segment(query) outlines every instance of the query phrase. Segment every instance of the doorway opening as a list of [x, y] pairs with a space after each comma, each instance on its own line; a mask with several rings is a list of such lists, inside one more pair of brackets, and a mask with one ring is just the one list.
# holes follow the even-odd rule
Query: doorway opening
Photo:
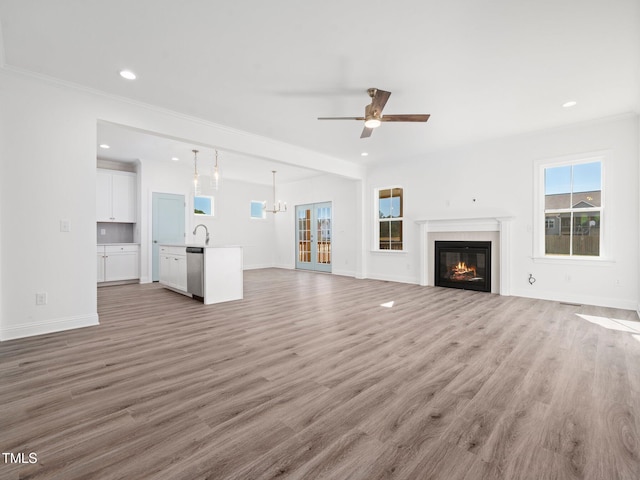
[[331, 272], [332, 254], [331, 238], [332, 234], [332, 207], [331, 202], [318, 203], [296, 206], [296, 268], [300, 269], [327, 272]]
[[153, 192], [152, 197], [152, 282], [159, 281], [159, 245], [164, 244], [184, 244], [185, 240], [185, 211], [186, 205], [184, 195]]

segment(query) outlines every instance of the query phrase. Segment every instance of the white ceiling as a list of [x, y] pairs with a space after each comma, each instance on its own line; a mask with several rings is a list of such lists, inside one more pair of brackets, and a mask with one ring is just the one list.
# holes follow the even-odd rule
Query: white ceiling
[[[188, 1], [156, 0], [0, 0], [0, 19], [4, 67], [42, 74], [165, 108], [358, 163], [428, 159], [428, 152], [457, 145], [523, 133], [640, 110], [640, 3], [636, 0], [558, 0], [554, 1], [480, 0], [363, 0], [308, 2], [289, 0], [192, 0]], [[355, 121], [317, 121], [317, 116], [360, 116], [369, 100], [365, 90], [370, 86], [392, 91], [384, 113], [431, 113], [427, 124], [385, 123], [368, 139], [359, 139], [362, 125]], [[125, 67], [139, 75], [134, 82], [122, 80], [117, 73]], [[579, 102], [573, 108], [560, 107], [568, 99]], [[174, 147], [190, 150], [194, 147], [188, 143]]]
[[[99, 122], [97, 128], [97, 155], [99, 159], [112, 161], [132, 163], [140, 159], [169, 163], [175, 162], [191, 172], [194, 172], [194, 149], [198, 150], [197, 159], [199, 174], [212, 177], [217, 149], [219, 172], [223, 178], [240, 180], [251, 183], [272, 185], [273, 181], [272, 171], [276, 171], [277, 183], [283, 183], [297, 181], [324, 174], [320, 171], [315, 171], [276, 161], [259, 158], [238, 152], [218, 149], [213, 145], [205, 145], [167, 137], [106, 122]], [[99, 146], [106, 144], [110, 148], [104, 149]]]

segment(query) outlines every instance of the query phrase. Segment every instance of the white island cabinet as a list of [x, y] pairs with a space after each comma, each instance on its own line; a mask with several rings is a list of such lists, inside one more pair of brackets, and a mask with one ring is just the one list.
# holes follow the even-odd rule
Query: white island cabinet
[[[160, 246], [160, 279], [160, 283], [173, 290], [186, 295], [192, 296], [187, 287], [187, 272], [186, 247], [198, 247], [203, 248], [202, 260], [203, 264], [203, 303], [207, 305], [235, 300], [243, 299], [243, 251], [241, 246], [217, 246], [164, 244]], [[170, 252], [170, 256], [165, 254]]]
[[180, 246], [160, 245], [159, 250], [159, 282], [165, 286], [185, 294], [187, 290], [187, 276], [186, 253], [184, 246]]

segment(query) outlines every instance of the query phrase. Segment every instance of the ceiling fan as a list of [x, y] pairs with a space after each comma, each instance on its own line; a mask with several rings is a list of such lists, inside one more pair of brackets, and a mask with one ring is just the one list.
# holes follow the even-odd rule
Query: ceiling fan
[[369, 88], [367, 91], [372, 100], [370, 104], [365, 107], [365, 113], [364, 117], [318, 117], [318, 120], [355, 120], [364, 121], [365, 125], [360, 138], [366, 138], [371, 136], [373, 129], [378, 127], [383, 122], [426, 122], [430, 116], [429, 114], [400, 114], [382, 115], [382, 111], [391, 93], [386, 91], [375, 88]]

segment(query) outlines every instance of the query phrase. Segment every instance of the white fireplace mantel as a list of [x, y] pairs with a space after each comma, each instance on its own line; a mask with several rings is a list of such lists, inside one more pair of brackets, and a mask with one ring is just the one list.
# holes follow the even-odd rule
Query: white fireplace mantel
[[419, 226], [420, 248], [420, 285], [426, 286], [433, 285], [433, 279], [429, 279], [428, 273], [429, 262], [434, 261], [427, 256], [429, 237], [430, 232], [498, 232], [500, 241], [499, 256], [500, 281], [499, 290], [500, 295], [510, 296], [511, 270], [511, 263], [510, 259], [511, 253], [511, 236], [510, 227], [513, 216], [501, 214], [497, 215], [483, 214], [482, 216], [470, 215], [450, 216], [433, 215], [425, 219], [415, 220]]

